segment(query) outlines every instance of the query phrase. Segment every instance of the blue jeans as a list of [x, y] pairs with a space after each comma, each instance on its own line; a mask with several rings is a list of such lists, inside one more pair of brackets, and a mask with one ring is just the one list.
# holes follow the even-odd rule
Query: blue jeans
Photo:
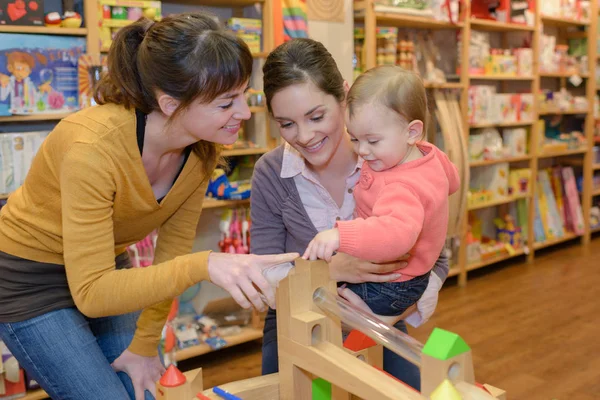
[[[278, 372], [278, 354], [277, 337], [276, 314], [275, 310], [269, 309], [265, 321], [262, 351], [262, 375]], [[417, 390], [420, 391], [420, 371], [418, 367], [386, 348], [383, 348], [383, 369], [390, 374]], [[394, 326], [405, 333], [408, 333], [404, 321], [400, 321]]]
[[[100, 318], [87, 318], [75, 308], [67, 308], [54, 311], [18, 323], [0, 323], [0, 338], [6, 345], [31, 378], [35, 379], [51, 398], [63, 400], [75, 399], [80, 400], [124, 400], [135, 399], [133, 386], [129, 377], [123, 372], [115, 373], [110, 364], [129, 346], [135, 331], [139, 312], [116, 316]], [[154, 400], [153, 396], [146, 390], [145, 400]]]
[[359, 296], [371, 309], [376, 314], [386, 316], [399, 316], [418, 301], [423, 294], [429, 282], [430, 272], [406, 281], [377, 283], [369, 282], [357, 284], [347, 284], [346, 286]]

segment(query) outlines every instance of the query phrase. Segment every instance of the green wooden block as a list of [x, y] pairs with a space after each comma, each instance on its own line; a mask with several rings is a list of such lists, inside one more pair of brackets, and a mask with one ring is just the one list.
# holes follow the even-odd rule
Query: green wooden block
[[312, 400], [331, 400], [332, 394], [331, 383], [321, 378], [318, 378], [312, 381]]
[[440, 360], [446, 360], [469, 351], [470, 351], [470, 347], [466, 343], [459, 335], [439, 328], [435, 328], [423, 348], [422, 353]]

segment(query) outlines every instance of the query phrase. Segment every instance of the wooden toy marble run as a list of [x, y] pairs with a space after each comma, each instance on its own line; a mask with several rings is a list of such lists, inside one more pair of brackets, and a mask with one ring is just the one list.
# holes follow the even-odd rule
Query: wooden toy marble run
[[[329, 271], [324, 261], [309, 261], [298, 259], [287, 277], [279, 283], [277, 294], [279, 373], [230, 383], [219, 388], [230, 394], [226, 398], [248, 400], [324, 400], [328, 399], [405, 400], [421, 399], [444, 400], [506, 400], [505, 392], [492, 386], [476, 384], [470, 348], [458, 335], [436, 328], [425, 345], [382, 322], [373, 316], [353, 306], [337, 295], [335, 282], [329, 279]], [[201, 371], [188, 378], [172, 365], [157, 384], [157, 400], [223, 399], [211, 390], [202, 391]], [[407, 385], [382, 371], [382, 344], [421, 368], [421, 393], [416, 391]], [[342, 322], [353, 329], [342, 345]]]

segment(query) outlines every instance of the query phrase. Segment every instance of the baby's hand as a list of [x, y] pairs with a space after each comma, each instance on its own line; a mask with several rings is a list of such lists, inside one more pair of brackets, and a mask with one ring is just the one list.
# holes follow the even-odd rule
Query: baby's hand
[[313, 261], [319, 258], [324, 260], [330, 262], [333, 255], [340, 245], [339, 231], [334, 228], [322, 232], [315, 236], [315, 237], [309, 244], [302, 258]]

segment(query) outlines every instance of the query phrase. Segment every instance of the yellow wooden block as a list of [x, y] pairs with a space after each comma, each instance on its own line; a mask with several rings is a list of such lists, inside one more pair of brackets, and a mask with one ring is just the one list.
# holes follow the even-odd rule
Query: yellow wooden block
[[463, 400], [461, 395], [454, 386], [447, 378], [431, 393], [430, 400]]

